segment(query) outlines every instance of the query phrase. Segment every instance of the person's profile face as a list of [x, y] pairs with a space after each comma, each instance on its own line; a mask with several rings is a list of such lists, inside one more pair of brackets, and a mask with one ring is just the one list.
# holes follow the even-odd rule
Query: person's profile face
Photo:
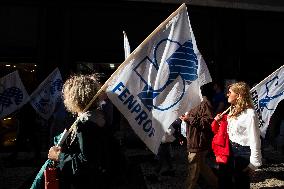
[[239, 96], [238, 94], [234, 92], [230, 87], [227, 93], [228, 101], [230, 104], [235, 104], [236, 101]]

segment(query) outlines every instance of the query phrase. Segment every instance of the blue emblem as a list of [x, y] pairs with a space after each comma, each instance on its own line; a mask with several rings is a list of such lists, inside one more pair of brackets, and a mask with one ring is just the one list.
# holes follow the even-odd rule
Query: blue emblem
[[[145, 83], [145, 87], [143, 88], [142, 92], [137, 95], [146, 108], [150, 111], [154, 108], [155, 109], [162, 111], [168, 110], [179, 102], [183, 97], [185, 90], [185, 84], [189, 85], [193, 81], [195, 81], [198, 77], [197, 73], [198, 67], [198, 62], [196, 54], [194, 53], [192, 41], [190, 40], [186, 41], [184, 44], [180, 44], [179, 42], [168, 39], [163, 39], [158, 43], [154, 49], [153, 60], [152, 60], [147, 56], [133, 69], [139, 77], [140, 77], [141, 81]], [[159, 68], [160, 63], [157, 61], [162, 59], [159, 56], [159, 46], [162, 50], [166, 45], [170, 47], [174, 45], [178, 47], [174, 53], [164, 62], [168, 64], [169, 72], [167, 80], [164, 85], [157, 89], [153, 89], [155, 88], [149, 84], [145, 78], [143, 78], [143, 75], [139, 73], [138, 69], [141, 65], [149, 62], [157, 72]], [[175, 101], [165, 107], [158, 107], [153, 104], [153, 100], [159, 96], [166, 88], [176, 80], [180, 75], [182, 81], [183, 88], [180, 95], [175, 99]]]
[[1, 112], [2, 112], [4, 108], [8, 108], [9, 106], [14, 104], [19, 105], [23, 100], [23, 93], [20, 88], [14, 87], [9, 87], [11, 88], [7, 88], [1, 93], [0, 94], [0, 100]]
[[61, 91], [63, 86], [63, 83], [61, 79], [56, 79], [53, 83], [52, 81], [51, 88], [51, 94], [54, 95], [56, 91]]
[[265, 107], [268, 110], [274, 110], [273, 108], [269, 108], [268, 106], [270, 101], [271, 101], [283, 95], [283, 91], [280, 93], [273, 96], [269, 96], [268, 93], [269, 95], [269, 90], [272, 89], [273, 85], [275, 86], [273, 87], [277, 87], [278, 85], [278, 80], [279, 80], [278, 76], [276, 76], [273, 78], [265, 84], [266, 88], [266, 96], [263, 98], [259, 100], [259, 106], [261, 111], [263, 111]]
[[[61, 79], [56, 79], [56, 80], [49, 83], [49, 86], [51, 86], [46, 88], [38, 95], [40, 95], [40, 99], [35, 103], [36, 108], [37, 106], [38, 111], [44, 114], [45, 114], [49, 113], [54, 102], [53, 101], [51, 98], [52, 98], [58, 94], [57, 92], [61, 92], [63, 83]], [[57, 101], [61, 100], [60, 96], [55, 100]]]

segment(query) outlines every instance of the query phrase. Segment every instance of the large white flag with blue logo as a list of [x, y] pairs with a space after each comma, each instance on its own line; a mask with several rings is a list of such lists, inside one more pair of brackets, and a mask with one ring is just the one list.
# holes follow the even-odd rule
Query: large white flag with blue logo
[[56, 103], [61, 100], [62, 84], [63, 84], [61, 74], [58, 68], [56, 68], [38, 87], [31, 95], [31, 100], [30, 102], [31, 104], [39, 115], [45, 119], [49, 119], [52, 114], [53, 114], [55, 107]]
[[251, 89], [251, 92], [255, 108], [257, 112], [259, 118], [260, 124], [259, 126], [261, 131], [261, 135], [264, 139], [269, 123], [270, 119], [275, 110], [276, 109], [279, 102], [284, 99], [284, 65], [278, 69], [258, 84], [256, 86]]
[[201, 103], [201, 97], [200, 86], [211, 81], [211, 77], [207, 68], [197, 47], [188, 16], [185, 4], [183, 4], [152, 32], [126, 59], [106, 83], [106, 93], [111, 100], [126, 118], [135, 132], [145, 143], [152, 152], [157, 153], [162, 137], [173, 121], [185, 112]]
[[20, 78], [18, 71], [14, 71], [0, 79], [0, 119], [10, 114], [19, 109], [25, 104], [29, 101], [29, 96]]

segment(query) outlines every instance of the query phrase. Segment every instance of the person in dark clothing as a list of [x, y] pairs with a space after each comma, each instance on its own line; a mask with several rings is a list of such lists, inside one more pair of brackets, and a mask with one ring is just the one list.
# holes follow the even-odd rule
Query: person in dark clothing
[[206, 183], [212, 187], [210, 188], [217, 188], [218, 184], [218, 180], [217, 177], [207, 163], [206, 158], [208, 151], [211, 147], [211, 142], [213, 134], [211, 130], [211, 123], [213, 120], [213, 109], [211, 104], [209, 100], [206, 86], [202, 86], [201, 90], [202, 90], [203, 99], [201, 104], [187, 112], [188, 113], [179, 118], [187, 123], [186, 132], [187, 143], [188, 159], [188, 175], [186, 179], [186, 189], [193, 189], [196, 187], [199, 176], [201, 174], [203, 178], [208, 182]]
[[71, 133], [64, 142], [62, 146], [52, 146], [49, 151], [48, 156], [49, 159], [57, 163], [60, 170], [60, 188], [68, 189], [73, 188], [88, 188], [92, 185], [92, 188], [107, 188], [107, 182], [104, 176], [104, 170], [105, 170], [103, 162], [104, 155], [104, 146], [102, 141], [104, 140], [105, 130], [104, 126], [106, 122], [104, 113], [98, 108], [99, 102], [97, 99], [87, 111], [84, 110], [101, 87], [94, 76], [86, 75], [73, 75], [63, 84], [63, 93], [64, 103], [68, 111], [77, 115], [78, 123], [73, 127], [71, 127]]
[[[283, 121], [284, 109], [284, 100], [280, 101], [270, 119], [266, 134], [264, 140], [263, 138], [263, 143], [271, 147], [275, 150], [280, 147], [281, 148], [281, 142], [279, 143], [280, 142], [276, 139], [279, 139], [280, 130], [281, 122]], [[281, 150], [283, 154], [284, 151], [283, 146]]]
[[223, 83], [219, 81], [215, 81], [213, 84], [213, 88], [214, 92], [212, 99], [212, 103], [214, 114], [215, 115], [224, 111], [228, 105], [226, 96], [224, 92], [224, 85]]
[[173, 135], [175, 130], [172, 125], [167, 129], [167, 130], [162, 138], [161, 144], [160, 144], [157, 155], [158, 161], [157, 166], [155, 169], [156, 174], [159, 175], [174, 175], [174, 169], [171, 154], [172, 148], [171, 143], [176, 139]]
[[181, 131], [181, 127], [182, 121], [180, 118], [178, 118], [171, 124], [172, 126], [175, 130], [174, 134], [172, 135], [177, 139], [173, 141], [172, 144], [174, 146], [178, 146], [185, 147], [186, 145], [186, 137], [183, 136]]
[[106, 94], [102, 95], [101, 94], [101, 98], [100, 107], [103, 112], [104, 112], [105, 116], [106, 123], [104, 128], [105, 132], [104, 137], [102, 141], [105, 151], [104, 154], [104, 163], [105, 173], [108, 177], [108, 181], [114, 183], [112, 184], [117, 186], [117, 185], [121, 184], [126, 181], [126, 158], [119, 140], [116, 137], [117, 132], [119, 131], [120, 117], [120, 113], [116, 107], [113, 104]]

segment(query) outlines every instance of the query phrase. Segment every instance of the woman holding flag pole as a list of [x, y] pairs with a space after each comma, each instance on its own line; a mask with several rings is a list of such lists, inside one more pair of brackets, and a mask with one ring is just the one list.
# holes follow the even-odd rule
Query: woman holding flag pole
[[[48, 158], [56, 163], [60, 169], [60, 188], [88, 188], [90, 185], [93, 188], [104, 188], [104, 167], [102, 157], [104, 147], [101, 142], [104, 141], [104, 136], [105, 117], [101, 110], [97, 108], [98, 106], [98, 100], [94, 101], [91, 106], [89, 103], [97, 93], [101, 86], [94, 76], [90, 75], [73, 75], [63, 84], [63, 94], [64, 104], [68, 111], [69, 111], [77, 116], [76, 123], [71, 126], [70, 133], [61, 145], [52, 146], [49, 151]], [[90, 107], [86, 112], [85, 109], [88, 105]]]
[[[258, 116], [256, 114], [252, 100], [249, 86], [243, 82], [238, 82], [229, 86], [228, 95], [228, 101], [231, 105], [227, 119], [227, 132], [229, 137], [230, 155], [227, 163], [219, 167], [219, 187], [221, 188], [250, 189], [250, 176], [258, 167], [262, 165], [261, 144], [259, 124]], [[217, 123], [221, 121], [223, 114], [219, 114], [214, 118]]]

